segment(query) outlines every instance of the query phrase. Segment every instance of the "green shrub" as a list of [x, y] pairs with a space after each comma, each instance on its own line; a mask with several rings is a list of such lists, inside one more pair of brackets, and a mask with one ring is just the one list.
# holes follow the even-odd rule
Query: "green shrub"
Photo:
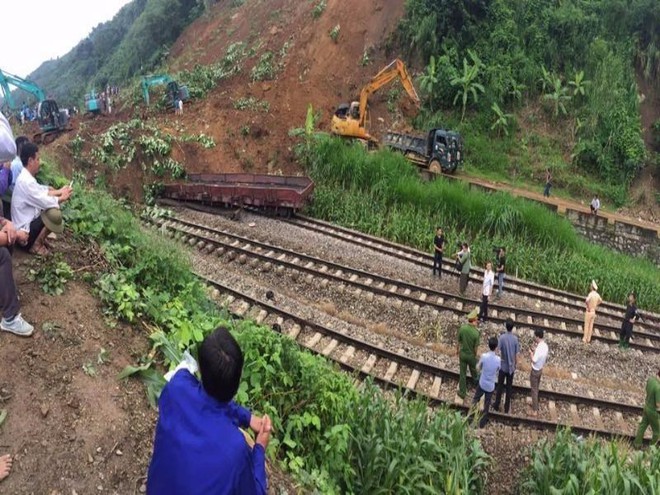
[[539, 495], [570, 494], [614, 494], [645, 495], [657, 492], [660, 487], [660, 450], [654, 446], [643, 452], [631, 451], [629, 446], [623, 443], [576, 439], [569, 430], [558, 431], [554, 441], [547, 440], [532, 451], [532, 459], [530, 465], [523, 474], [520, 493]]

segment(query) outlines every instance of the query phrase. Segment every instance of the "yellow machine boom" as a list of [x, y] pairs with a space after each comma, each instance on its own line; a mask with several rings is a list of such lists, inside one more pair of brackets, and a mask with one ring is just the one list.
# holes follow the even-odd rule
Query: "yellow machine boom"
[[420, 101], [404, 62], [397, 58], [373, 77], [367, 85], [361, 90], [359, 102], [354, 102], [350, 105], [341, 104], [333, 116], [331, 127], [331, 132], [339, 136], [356, 138], [371, 141], [376, 141], [367, 131], [368, 100], [370, 95], [393, 80], [399, 78], [404, 88], [412, 100], [418, 105]]

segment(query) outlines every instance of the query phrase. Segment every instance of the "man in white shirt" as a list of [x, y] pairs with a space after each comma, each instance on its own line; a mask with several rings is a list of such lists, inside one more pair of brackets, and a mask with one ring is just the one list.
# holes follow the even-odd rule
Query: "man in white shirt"
[[534, 349], [530, 350], [531, 365], [530, 380], [532, 405], [532, 409], [530, 413], [534, 417], [538, 415], [538, 400], [539, 388], [543, 369], [547, 360], [549, 350], [547, 343], [543, 340], [544, 332], [540, 327], [535, 330], [535, 345]]
[[492, 270], [492, 263], [488, 261], [484, 274], [484, 278], [482, 286], [482, 300], [479, 313], [479, 317], [480, 321], [485, 322], [487, 317], [489, 298], [492, 292], [493, 287], [494, 283], [494, 274]]
[[598, 197], [598, 195], [595, 195], [590, 205], [591, 211], [592, 214], [597, 215], [600, 208], [600, 201]]
[[590, 343], [593, 331], [593, 329], [596, 313], [596, 308], [602, 303], [602, 299], [597, 291], [598, 287], [595, 281], [593, 279], [590, 286], [591, 290], [585, 301], [585, 312], [583, 334], [583, 342]]
[[29, 233], [27, 241], [21, 244], [32, 254], [47, 255], [48, 251], [45, 241], [46, 237], [55, 227], [52, 218], [59, 218], [59, 224], [61, 228], [61, 216], [59, 210], [59, 205], [68, 200], [73, 190], [69, 185], [56, 190], [47, 186], [38, 184], [35, 178], [40, 168], [40, 161], [38, 147], [32, 143], [25, 143], [21, 152], [21, 158], [24, 168], [17, 180], [12, 197], [11, 211], [15, 229]]

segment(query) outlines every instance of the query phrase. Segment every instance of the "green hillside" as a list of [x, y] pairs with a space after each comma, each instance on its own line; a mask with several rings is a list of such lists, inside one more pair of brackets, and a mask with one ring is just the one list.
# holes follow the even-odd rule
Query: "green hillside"
[[121, 85], [127, 80], [139, 74], [146, 73], [158, 66], [168, 54], [169, 48], [183, 31], [185, 27], [202, 13], [205, 7], [203, 0], [133, 0], [119, 11], [112, 20], [98, 25], [91, 33], [68, 53], [58, 59], [45, 62], [28, 77], [42, 87], [51, 95], [63, 104], [78, 103], [85, 91], [94, 88], [99, 89], [107, 84]]
[[560, 184], [581, 195], [587, 176], [601, 182], [605, 193], [618, 203], [624, 203], [626, 189], [639, 169], [649, 157], [642, 137], [636, 76], [658, 83], [660, 72], [660, 3], [656, 0], [494, 0], [408, 0], [406, 14], [400, 25], [397, 43], [426, 68], [418, 82], [425, 97], [426, 114], [418, 122], [419, 127], [447, 122], [461, 129], [466, 137], [469, 167], [506, 176], [538, 176], [538, 168], [549, 166]]

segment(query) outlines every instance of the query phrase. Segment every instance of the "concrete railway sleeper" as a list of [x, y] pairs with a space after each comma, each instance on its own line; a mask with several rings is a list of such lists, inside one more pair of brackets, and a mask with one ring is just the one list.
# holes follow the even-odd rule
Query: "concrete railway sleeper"
[[[173, 218], [152, 220], [155, 224], [179, 237], [186, 237], [185, 241], [207, 251], [215, 251], [218, 255], [227, 254], [230, 259], [238, 258], [238, 262], [246, 262], [248, 257], [259, 259], [267, 263], [306, 273], [308, 277], [317, 277], [353, 287], [357, 290], [395, 299], [394, 305], [401, 305], [404, 300], [419, 305], [427, 305], [439, 310], [463, 314], [465, 305], [477, 305], [476, 301], [453, 294], [446, 293], [396, 280], [306, 255], [184, 220]], [[582, 338], [581, 320], [546, 314], [526, 309], [521, 309], [491, 304], [490, 309], [489, 321], [502, 323], [510, 316], [520, 328], [531, 328], [542, 327], [547, 332]], [[660, 354], [660, 334], [654, 334], [637, 331], [634, 341], [630, 343], [631, 348]], [[592, 339], [611, 344], [618, 343], [618, 328], [612, 326], [608, 327], [599, 324], [595, 327]], [[549, 322], [554, 322], [556, 326], [551, 326]]]
[[[233, 315], [242, 318], [250, 318], [261, 324], [269, 325], [293, 339], [301, 346], [334, 361], [343, 369], [362, 378], [370, 377], [384, 389], [401, 389], [409, 395], [427, 400], [431, 406], [447, 406], [467, 413], [470, 409], [456, 395], [458, 372], [433, 365], [358, 339], [343, 332], [300, 317], [269, 302], [261, 300], [216, 281], [200, 275], [202, 280], [212, 289], [212, 295], [217, 303], [228, 308]], [[502, 423], [549, 430], [569, 426], [577, 433], [608, 438], [632, 439], [642, 410], [640, 406], [615, 402], [598, 398], [567, 394], [546, 388], [540, 390], [542, 417], [534, 418], [516, 414], [505, 414], [494, 411], [490, 412], [490, 420]], [[526, 406], [529, 386], [514, 386], [517, 398], [513, 403], [513, 411]]]
[[[381, 253], [430, 269], [433, 263], [433, 256], [428, 253], [406, 246], [312, 218], [298, 215], [295, 219], [285, 220], [293, 225], [368, 248]], [[526, 297], [538, 299], [573, 309], [584, 311], [584, 296], [544, 286], [513, 277], [507, 274], [505, 285], [505, 291]], [[599, 315], [614, 318], [621, 319], [626, 311], [624, 306], [609, 302], [603, 302], [599, 308]], [[643, 311], [645, 324], [637, 323], [638, 328], [649, 328], [660, 332], [660, 315]], [[458, 274], [454, 269], [454, 260], [447, 258], [443, 258], [443, 271], [451, 276], [458, 278]], [[477, 268], [473, 268], [469, 280], [481, 283], [484, 270]]]

